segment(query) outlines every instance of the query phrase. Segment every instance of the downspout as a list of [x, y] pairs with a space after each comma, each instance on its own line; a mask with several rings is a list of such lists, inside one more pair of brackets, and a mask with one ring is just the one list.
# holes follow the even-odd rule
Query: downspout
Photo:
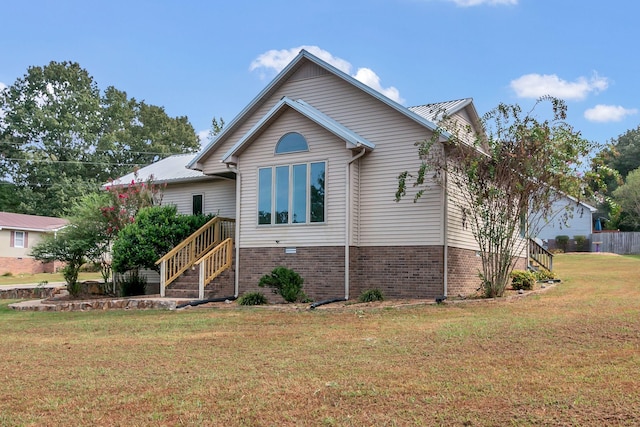
[[239, 292], [239, 252], [240, 218], [240, 197], [241, 179], [241, 175], [239, 171], [236, 166], [231, 166], [230, 164], [226, 164], [228, 169], [236, 174], [236, 216], [234, 237], [235, 243], [235, 263], [234, 286], [234, 298], [238, 298]]
[[[448, 187], [447, 172], [445, 169], [444, 174], [443, 199], [443, 296], [446, 300], [448, 293]], [[445, 166], [446, 164], [446, 151], [443, 155], [445, 156]]]
[[349, 299], [350, 268], [350, 233], [351, 229], [350, 225], [351, 217], [351, 207], [350, 203], [351, 199], [351, 174], [350, 169], [353, 162], [361, 158], [366, 152], [366, 148], [363, 146], [361, 151], [350, 159], [346, 166], [346, 203], [345, 208], [346, 212], [345, 219], [345, 300]]

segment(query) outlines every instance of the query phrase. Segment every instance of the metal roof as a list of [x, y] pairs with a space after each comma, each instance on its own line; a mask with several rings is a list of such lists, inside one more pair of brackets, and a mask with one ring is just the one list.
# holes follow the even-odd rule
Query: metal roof
[[428, 104], [412, 107], [408, 107], [409, 110], [430, 121], [436, 123], [441, 120], [445, 116], [449, 116], [461, 110], [468, 105], [472, 103], [472, 98], [466, 98], [462, 99]]
[[228, 151], [223, 156], [222, 161], [226, 162], [233, 156], [249, 141], [268, 123], [281, 112], [282, 109], [288, 107], [293, 109], [324, 128], [346, 142], [353, 147], [363, 146], [372, 150], [376, 147], [374, 144], [308, 104], [301, 100], [293, 100], [285, 96], [266, 114]]
[[51, 217], [39, 216], [4, 212], [0, 212], [0, 229], [9, 229], [31, 231], [57, 231], [65, 227], [69, 223], [66, 219]]
[[[188, 154], [173, 155], [146, 166], [137, 171], [138, 180], [143, 181], [147, 181], [152, 178], [155, 183], [186, 182], [211, 178], [199, 171], [187, 169], [186, 165], [193, 160], [197, 153], [190, 153]], [[116, 179], [109, 183], [103, 185], [103, 187], [111, 185], [126, 185], [136, 180], [135, 173], [132, 172], [128, 174]]]

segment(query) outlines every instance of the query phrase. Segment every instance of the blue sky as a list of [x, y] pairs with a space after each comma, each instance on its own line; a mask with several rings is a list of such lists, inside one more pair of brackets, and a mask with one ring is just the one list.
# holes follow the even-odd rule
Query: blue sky
[[471, 97], [481, 115], [501, 102], [517, 103], [528, 109], [539, 95], [550, 94], [564, 98], [569, 104], [569, 122], [587, 138], [603, 143], [640, 124], [640, 62], [636, 45], [640, 37], [640, 3], [629, 0], [258, 0], [209, 1], [113, 0], [107, 2], [23, 0], [4, 0], [0, 5], [0, 88], [23, 76], [31, 65], [45, 65], [51, 61], [75, 61], [90, 72], [102, 91], [110, 84], [139, 100], [164, 107], [170, 116], [187, 115], [197, 132], [206, 134], [214, 115], [230, 122], [303, 46], [406, 106]]

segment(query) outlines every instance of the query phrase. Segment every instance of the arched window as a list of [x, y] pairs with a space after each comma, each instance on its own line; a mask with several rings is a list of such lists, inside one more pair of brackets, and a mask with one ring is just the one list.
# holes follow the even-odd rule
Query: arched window
[[275, 154], [281, 154], [285, 153], [307, 151], [309, 150], [307, 142], [305, 138], [300, 134], [296, 132], [291, 132], [282, 136], [278, 142], [275, 149]]

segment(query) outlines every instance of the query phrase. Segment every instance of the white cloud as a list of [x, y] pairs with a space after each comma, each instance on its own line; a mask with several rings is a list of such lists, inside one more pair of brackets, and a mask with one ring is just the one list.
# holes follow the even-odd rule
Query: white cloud
[[454, 3], [458, 6], [463, 7], [469, 7], [483, 5], [489, 5], [493, 6], [500, 5], [517, 5], [519, 0], [447, 0]]
[[599, 104], [592, 108], [588, 109], [584, 112], [584, 117], [589, 121], [602, 123], [609, 122], [618, 122], [623, 120], [626, 116], [638, 114], [638, 109], [628, 109], [621, 106]]
[[[379, 76], [375, 72], [368, 68], [359, 68], [355, 74], [352, 73], [353, 66], [347, 61], [331, 54], [331, 53], [316, 46], [301, 46], [295, 48], [280, 50], [270, 50], [258, 56], [250, 65], [250, 71], [261, 70], [272, 70], [276, 72], [280, 72], [284, 68], [297, 56], [300, 50], [304, 49], [333, 66], [393, 100], [399, 103], [403, 103], [404, 99], [400, 96], [398, 89], [392, 86], [385, 88], [381, 85]], [[264, 74], [260, 77], [266, 77]]]
[[403, 103], [405, 99], [401, 98], [401, 97], [398, 89], [392, 86], [385, 88], [380, 84], [380, 79], [378, 75], [369, 68], [359, 68], [357, 72], [353, 77], [359, 81], [363, 83], [386, 96], [391, 99], [399, 103]]
[[608, 89], [609, 82], [607, 78], [601, 77], [595, 72], [590, 78], [580, 77], [572, 82], [564, 80], [555, 75], [528, 74], [511, 81], [510, 86], [515, 91], [517, 96], [523, 98], [538, 98], [542, 96], [549, 95], [567, 100], [582, 100], [586, 98], [589, 93], [593, 92], [597, 93]]
[[206, 146], [209, 142], [209, 132], [211, 132], [207, 129], [205, 130], [201, 130], [197, 132], [197, 136], [199, 137], [201, 146]]
[[258, 56], [250, 65], [250, 72], [260, 68], [272, 69], [279, 72], [287, 66], [298, 54], [302, 48], [326, 62], [346, 73], [350, 73], [352, 65], [347, 61], [334, 56], [327, 51], [322, 49], [317, 46], [301, 46], [295, 48], [279, 50], [270, 50]]

